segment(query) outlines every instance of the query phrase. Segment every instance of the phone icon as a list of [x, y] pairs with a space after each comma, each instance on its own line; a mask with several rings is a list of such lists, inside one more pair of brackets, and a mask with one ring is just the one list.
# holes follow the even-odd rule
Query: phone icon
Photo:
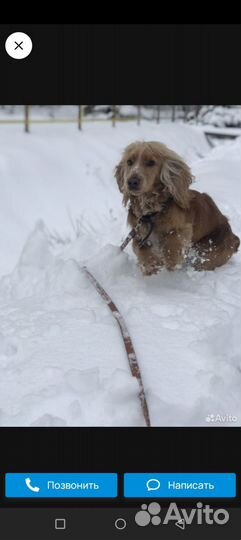
[[38, 493], [40, 490], [40, 488], [36, 486], [35, 487], [31, 485], [31, 478], [26, 478], [25, 481], [27, 488], [31, 491], [35, 493]]

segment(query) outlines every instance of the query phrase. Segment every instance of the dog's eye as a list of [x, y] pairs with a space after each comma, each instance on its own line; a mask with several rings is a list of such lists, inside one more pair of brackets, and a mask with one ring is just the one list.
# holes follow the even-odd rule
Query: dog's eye
[[156, 164], [154, 160], [149, 160], [147, 161], [146, 162], [146, 166], [151, 167], [152, 167]]
[[134, 165], [133, 164], [133, 160], [129, 159], [127, 161], [127, 165], [130, 166]]

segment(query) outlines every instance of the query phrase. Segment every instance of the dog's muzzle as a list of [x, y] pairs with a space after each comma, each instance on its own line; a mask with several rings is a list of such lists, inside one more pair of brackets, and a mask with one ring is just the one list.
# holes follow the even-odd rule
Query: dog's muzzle
[[141, 184], [141, 180], [137, 175], [130, 177], [127, 183], [129, 191], [136, 192], [140, 190]]

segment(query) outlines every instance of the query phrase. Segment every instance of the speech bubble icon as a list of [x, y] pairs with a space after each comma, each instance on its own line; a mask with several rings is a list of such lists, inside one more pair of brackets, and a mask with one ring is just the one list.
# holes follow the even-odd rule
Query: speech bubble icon
[[154, 478], [151, 478], [153, 479], [149, 479], [146, 483], [146, 486], [148, 491], [154, 491], [159, 489], [160, 487], [160, 481], [158, 479]]

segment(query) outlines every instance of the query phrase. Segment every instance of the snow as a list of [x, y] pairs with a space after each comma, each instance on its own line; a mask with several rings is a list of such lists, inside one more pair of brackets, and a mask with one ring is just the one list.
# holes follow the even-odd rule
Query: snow
[[74, 125], [35, 125], [27, 136], [18, 125], [0, 126], [0, 181], [1, 185], [0, 216], [0, 246], [1, 252], [0, 275], [0, 426], [144, 426], [138, 397], [139, 386], [131, 375], [117, 322], [81, 268], [85, 264], [118, 306], [130, 331], [141, 369], [153, 426], [207, 426], [212, 414], [212, 425], [225, 425], [214, 419], [216, 414], [226, 417], [226, 425], [241, 426], [240, 285], [240, 253], [234, 256], [229, 263], [213, 272], [195, 272], [189, 268], [170, 273], [164, 270], [156, 276], [142, 277], [130, 246], [122, 253], [118, 247], [127, 233], [126, 214], [113, 175], [113, 170], [119, 159], [123, 148], [130, 142], [138, 139], [161, 140], [182, 155], [191, 166], [196, 178], [195, 189], [208, 192], [227, 215], [236, 234], [241, 235], [240, 209], [241, 138], [211, 150], [201, 130], [187, 125], [143, 122], [140, 127], [129, 121], [114, 128], [107, 124], [91, 123], [80, 134]]
[[198, 127], [205, 133], [215, 135], [219, 135], [229, 137], [234, 137], [241, 136], [241, 128], [237, 127], [229, 128], [231, 127], [217, 127], [210, 125], [204, 124], [203, 126], [199, 125]]
[[[229, 127], [236, 128], [234, 127], [240, 128], [241, 124], [241, 105], [225, 106], [212, 106], [208, 105], [206, 106], [202, 106], [198, 114], [197, 121], [202, 124], [206, 124], [214, 126], [218, 128], [231, 128]], [[191, 113], [192, 118], [193, 113]]]

